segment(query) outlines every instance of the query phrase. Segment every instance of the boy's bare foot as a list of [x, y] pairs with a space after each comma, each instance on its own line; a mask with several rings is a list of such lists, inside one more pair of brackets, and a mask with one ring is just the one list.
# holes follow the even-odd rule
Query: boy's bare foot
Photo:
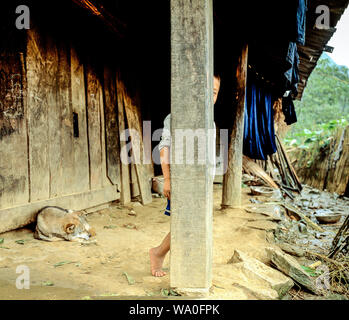
[[166, 271], [165, 273], [162, 269], [163, 262], [165, 257], [165, 255], [160, 255], [158, 251], [158, 248], [153, 248], [149, 250], [150, 259], [151, 271], [152, 275], [156, 277], [161, 277], [166, 275]]

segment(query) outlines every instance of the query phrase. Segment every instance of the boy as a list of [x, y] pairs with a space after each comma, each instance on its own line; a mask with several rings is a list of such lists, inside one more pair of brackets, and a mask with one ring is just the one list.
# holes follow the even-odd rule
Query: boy
[[[171, 115], [169, 114], [164, 121], [164, 128], [162, 138], [159, 145], [160, 157], [161, 165], [163, 173], [164, 179], [164, 184], [163, 193], [165, 197], [169, 200], [171, 196], [170, 185], [170, 145], [171, 141], [170, 132]], [[170, 249], [170, 233], [168, 233], [159, 246], [154, 248], [150, 249], [149, 253], [150, 257], [151, 272], [153, 276], [157, 277], [161, 277], [167, 274], [162, 270], [163, 261], [167, 253]], [[220, 87], [220, 76], [214, 76], [214, 91], [213, 89], [214, 105], [217, 100]], [[168, 200], [168, 206], [166, 210], [170, 210], [169, 202]], [[166, 212], [165, 210], [165, 214], [170, 215]]]

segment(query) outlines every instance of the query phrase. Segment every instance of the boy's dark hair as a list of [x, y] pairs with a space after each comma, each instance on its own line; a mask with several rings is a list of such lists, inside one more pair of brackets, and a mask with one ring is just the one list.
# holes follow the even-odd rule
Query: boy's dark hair
[[215, 79], [216, 77], [220, 82], [221, 80], [221, 78], [219, 74], [214, 74]]

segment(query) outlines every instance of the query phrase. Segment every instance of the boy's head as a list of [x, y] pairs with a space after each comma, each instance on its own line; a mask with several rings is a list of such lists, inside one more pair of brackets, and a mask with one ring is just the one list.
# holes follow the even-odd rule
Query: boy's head
[[218, 96], [218, 95], [220, 88], [220, 82], [221, 80], [219, 75], [215, 75], [214, 77], [213, 90], [214, 104], [216, 103]]

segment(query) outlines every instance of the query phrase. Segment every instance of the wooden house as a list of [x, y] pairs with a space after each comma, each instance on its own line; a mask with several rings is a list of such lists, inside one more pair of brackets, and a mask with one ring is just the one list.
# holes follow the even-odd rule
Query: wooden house
[[[183, 0], [130, 1], [120, 0], [62, 0], [58, 2], [24, 1], [5, 1], [1, 10], [0, 69], [0, 233], [23, 226], [34, 221], [36, 212], [44, 206], [55, 205], [77, 210], [91, 208], [117, 200], [126, 203], [138, 195], [144, 204], [151, 202], [150, 178], [161, 172], [160, 166], [152, 163], [124, 164], [120, 158], [129, 154], [128, 142], [120, 138], [125, 128], [132, 129], [131, 144], [140, 143], [140, 157], [151, 154], [158, 141], [151, 141], [151, 135], [162, 126], [165, 115], [172, 113], [172, 130], [187, 128], [209, 130], [214, 118], [219, 127], [230, 129], [229, 169], [225, 177], [223, 201], [227, 206], [239, 205], [241, 193], [242, 141], [241, 135], [248, 65], [255, 67], [264, 45], [263, 67], [276, 71], [282, 55], [274, 45], [282, 41], [289, 41], [290, 29], [296, 14], [294, 9], [298, 0], [263, 2], [259, 1]], [[174, 164], [171, 169], [172, 180], [171, 211], [171, 286], [206, 291], [211, 285], [212, 246], [212, 180], [205, 165]], [[299, 100], [302, 94], [308, 78], [324, 50], [332, 50], [326, 45], [335, 30], [335, 26], [348, 4], [348, 0], [308, 0], [308, 6], [305, 45], [298, 45], [300, 64]], [[18, 17], [15, 9], [19, 5], [27, 5], [30, 10], [30, 28], [17, 30], [15, 22]], [[328, 5], [331, 25], [327, 29], [318, 30], [315, 25], [318, 14], [315, 9], [320, 5]], [[214, 113], [212, 99], [212, 83], [214, 68], [222, 77], [222, 91]], [[143, 121], [151, 121], [151, 130], [143, 135]], [[207, 139], [206, 145], [209, 150], [213, 143]], [[271, 81], [277, 82], [270, 73]]]

